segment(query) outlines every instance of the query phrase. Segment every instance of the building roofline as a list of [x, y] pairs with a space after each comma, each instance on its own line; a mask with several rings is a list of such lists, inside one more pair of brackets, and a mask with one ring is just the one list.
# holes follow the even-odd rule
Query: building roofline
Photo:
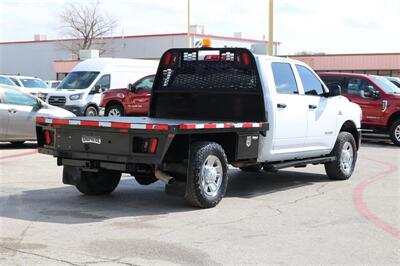
[[[141, 38], [162, 37], [185, 36], [188, 34], [186, 33], [171, 33], [167, 34], [155, 34], [139, 35], [119, 36], [105, 37], [102, 39], [122, 39]], [[191, 33], [191, 36], [197, 37], [212, 38], [222, 39], [229, 40], [242, 41], [262, 43], [268, 43], [268, 41], [264, 40], [251, 39], [245, 38], [241, 38], [225, 36], [212, 35], [208, 34], [201, 34]], [[59, 39], [41, 40], [19, 41], [4, 42], [0, 42], [0, 45], [17, 44], [38, 43], [55, 42], [59, 42], [76, 40], [78, 39], [67, 38], [65, 39]], [[282, 44], [279, 42], [274, 42], [274, 44]]]

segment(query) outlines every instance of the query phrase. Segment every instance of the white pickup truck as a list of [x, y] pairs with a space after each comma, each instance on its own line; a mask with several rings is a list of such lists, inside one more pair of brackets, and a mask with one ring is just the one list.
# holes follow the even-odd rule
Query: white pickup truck
[[228, 183], [228, 163], [245, 171], [260, 171], [312, 164], [324, 164], [329, 179], [346, 180], [353, 174], [361, 138], [360, 131], [361, 108], [340, 95], [340, 87], [327, 88], [311, 68], [301, 62], [277, 57], [255, 56], [245, 48], [203, 48], [199, 49], [170, 49], [162, 56], [153, 86], [149, 117], [77, 117], [66, 119], [37, 118], [37, 128], [39, 152], [55, 156], [59, 165], [64, 165], [63, 183], [75, 186], [81, 192], [88, 195], [99, 195], [111, 193], [117, 186], [123, 173], [131, 173], [140, 184], [149, 184], [160, 180], [166, 183], [166, 192], [177, 192], [177, 186], [191, 205], [203, 208], [216, 206], [224, 196]]

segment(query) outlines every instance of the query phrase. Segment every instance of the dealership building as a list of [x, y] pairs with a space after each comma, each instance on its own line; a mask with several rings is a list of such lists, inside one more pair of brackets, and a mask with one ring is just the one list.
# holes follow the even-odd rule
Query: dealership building
[[[0, 43], [0, 74], [16, 74], [39, 77], [45, 80], [63, 79], [68, 72], [77, 64], [80, 62], [67, 47], [71, 47], [76, 40], [71, 39], [57, 40], [47, 40], [41, 35], [35, 35], [35, 41], [4, 42]], [[106, 51], [101, 57], [127, 58], [144, 59], [159, 59], [164, 51], [170, 48], [180, 48], [187, 47], [187, 33], [175, 33], [171, 34], [163, 34], [109, 37], [101, 39]], [[209, 35], [200, 33], [190, 33], [190, 43], [191, 47], [195, 47], [199, 45], [204, 38], [210, 39], [213, 47], [245, 47], [257, 54], [266, 54], [268, 41], [242, 38], [240, 33], [235, 33], [233, 37]], [[278, 52], [279, 42], [274, 42], [274, 52]]]

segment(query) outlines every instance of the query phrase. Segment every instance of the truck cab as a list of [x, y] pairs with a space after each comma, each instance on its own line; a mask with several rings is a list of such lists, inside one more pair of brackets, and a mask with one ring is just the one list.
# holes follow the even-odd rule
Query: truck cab
[[328, 88], [309, 66], [299, 61], [276, 57], [256, 56], [244, 48], [197, 48], [192, 49], [173, 49], [166, 51], [161, 58], [152, 88], [148, 117], [103, 117], [60, 119], [37, 118], [37, 128], [39, 152], [56, 156], [58, 165], [64, 166], [63, 183], [75, 186], [83, 194], [98, 195], [110, 194], [117, 186], [123, 172], [133, 175], [139, 184], [147, 185], [159, 180], [165, 183], [167, 194], [180, 188], [189, 205], [206, 208], [215, 207], [224, 196], [228, 183], [228, 164], [247, 172], [266, 171], [292, 167], [303, 167], [309, 164], [324, 164], [328, 178], [339, 180], [345, 180], [351, 177], [355, 167], [360, 143], [361, 108], [341, 95], [339, 86], [333, 85]]
[[131, 84], [126, 88], [117, 89], [106, 91], [102, 95], [99, 107], [104, 110], [104, 115], [117, 117], [124, 116], [147, 116], [150, 102], [151, 91], [155, 76], [154, 74], [143, 77], [132, 84]]
[[328, 84], [336, 84], [340, 85], [342, 89], [341, 93], [351, 101], [359, 105], [363, 111], [362, 124], [362, 128], [367, 132], [389, 134], [394, 144], [400, 147], [400, 89], [386, 78], [380, 76], [351, 73], [319, 73], [320, 77]]

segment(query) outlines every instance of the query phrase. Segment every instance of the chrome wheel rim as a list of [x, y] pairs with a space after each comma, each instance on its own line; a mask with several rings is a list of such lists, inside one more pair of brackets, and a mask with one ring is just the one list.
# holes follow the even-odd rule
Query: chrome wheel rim
[[353, 148], [350, 142], [345, 142], [342, 149], [340, 160], [340, 167], [343, 173], [344, 173], [347, 175], [351, 174], [353, 162], [354, 159]]
[[110, 110], [108, 114], [108, 116], [116, 117], [120, 117], [121, 115], [120, 111], [116, 108], [114, 108]]
[[400, 123], [395, 129], [395, 130], [394, 134], [396, 139], [398, 140], [396, 141], [400, 141]]
[[220, 160], [217, 156], [213, 155], [209, 155], [204, 162], [202, 166], [201, 173], [201, 188], [204, 193], [208, 196], [213, 197], [217, 195], [222, 183], [223, 173], [223, 169], [222, 164]]

